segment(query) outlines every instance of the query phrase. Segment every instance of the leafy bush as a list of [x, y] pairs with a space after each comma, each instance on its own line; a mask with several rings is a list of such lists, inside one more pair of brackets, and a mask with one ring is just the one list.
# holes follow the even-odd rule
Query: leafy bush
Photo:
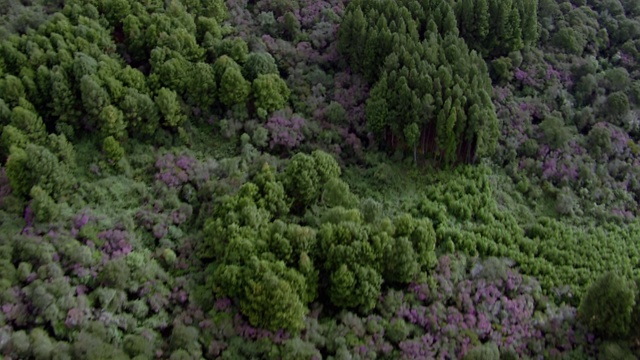
[[625, 279], [614, 273], [607, 273], [598, 279], [593, 283], [585, 294], [580, 304], [579, 310], [580, 318], [593, 330], [609, 338], [618, 338], [627, 336], [631, 326], [632, 313], [635, 303], [635, 297], [636, 289]]

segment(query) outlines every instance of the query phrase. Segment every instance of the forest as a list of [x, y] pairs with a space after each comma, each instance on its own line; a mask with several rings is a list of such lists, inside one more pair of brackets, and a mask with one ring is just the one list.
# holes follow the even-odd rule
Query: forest
[[631, 360], [640, 358], [640, 1], [627, 0], [0, 0], [0, 359], [64, 360], [69, 359], [272, 359], [276, 360], [419, 359], [584, 359]]

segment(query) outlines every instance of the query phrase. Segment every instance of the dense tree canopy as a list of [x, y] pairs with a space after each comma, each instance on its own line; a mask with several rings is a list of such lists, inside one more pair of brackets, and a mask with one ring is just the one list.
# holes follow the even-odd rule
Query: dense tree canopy
[[0, 357], [7, 359], [393, 359], [638, 358], [640, 340], [640, 246], [637, 242], [640, 183], [640, 4], [632, 0], [210, 0], [68, 0], [10, 1], [0, 2]]
[[[446, 1], [434, 6], [407, 2], [370, 2], [352, 1], [349, 6], [340, 30], [340, 47], [353, 68], [374, 84], [366, 108], [369, 127], [381, 140], [388, 141], [392, 147], [396, 146], [399, 138], [412, 148], [420, 148], [420, 153], [435, 152], [437, 158], [443, 158], [446, 163], [452, 163], [459, 159], [469, 161], [492, 153], [497, 142], [498, 125], [491, 97], [492, 89], [485, 62], [477, 52], [470, 50], [463, 39], [459, 37], [458, 27], [452, 7]], [[420, 130], [419, 140], [405, 137], [404, 128], [416, 123]]]

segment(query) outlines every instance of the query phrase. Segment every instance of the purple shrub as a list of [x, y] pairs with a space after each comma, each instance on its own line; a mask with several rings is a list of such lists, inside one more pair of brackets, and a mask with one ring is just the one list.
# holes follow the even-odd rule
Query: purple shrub
[[342, 135], [344, 140], [343, 150], [348, 149], [350, 149], [357, 153], [359, 153], [362, 149], [362, 145], [361, 141], [357, 136], [356, 134], [352, 133], [349, 132], [347, 128], [342, 131]]
[[109, 259], [115, 259], [129, 254], [132, 250], [132, 246], [130, 242], [130, 236], [128, 232], [121, 230], [110, 229], [110, 230], [103, 231], [98, 234], [98, 238], [104, 242], [101, 249], [105, 258]]
[[[155, 166], [159, 169], [159, 173], [156, 175], [156, 179], [161, 181], [167, 185], [167, 186], [176, 188], [187, 182], [189, 179], [187, 172], [188, 169], [185, 169], [177, 165], [176, 159], [173, 154], [169, 153], [159, 158], [156, 162]], [[184, 165], [187, 163], [183, 160], [180, 164]]]
[[516, 68], [514, 72], [514, 76], [516, 80], [520, 82], [526, 86], [530, 86], [534, 88], [541, 88], [541, 82], [540, 82], [537, 69], [531, 66], [529, 66], [523, 69], [521, 68]]
[[230, 309], [232, 304], [231, 299], [227, 298], [221, 298], [216, 301], [216, 302], [214, 306], [215, 310], [221, 312], [230, 312]]
[[547, 71], [546, 69], [545, 79], [547, 80], [551, 80], [552, 78], [559, 79], [561, 78], [561, 73], [555, 69], [551, 64], [547, 65]]
[[515, 78], [519, 81], [523, 81], [529, 77], [529, 74], [523, 70], [517, 67], [514, 73]]
[[365, 81], [360, 77], [347, 71], [336, 74], [335, 79], [335, 87], [333, 100], [339, 103], [346, 110], [352, 125], [358, 127], [358, 128], [364, 126], [365, 116], [364, 110], [365, 108], [365, 103], [368, 97], [369, 89]]
[[312, 27], [324, 19], [324, 14], [327, 9], [331, 9], [331, 4], [326, 1], [301, 1], [301, 8], [295, 11], [294, 14], [300, 22], [303, 28], [307, 29]]
[[513, 96], [513, 95], [511, 91], [508, 87], [494, 86], [493, 91], [494, 96], [498, 101], [502, 103], [509, 98]]
[[[534, 319], [535, 304], [533, 290], [535, 287], [535, 280], [524, 281], [523, 277], [511, 269], [499, 270], [492, 275], [492, 264], [477, 264], [471, 273], [460, 275], [456, 259], [446, 256], [441, 258], [433, 276], [438, 284], [437, 300], [429, 298], [423, 285], [413, 284], [408, 288], [414, 295], [414, 300], [404, 304], [397, 312], [397, 316], [424, 329], [425, 334], [399, 343], [402, 358], [445, 358], [454, 354], [456, 358], [461, 358], [472, 348], [481, 342], [491, 341], [501, 349], [510, 349], [520, 356], [531, 356], [539, 354], [543, 349], [556, 348], [560, 353], [585, 346], [588, 334], [575, 325], [575, 309], [567, 307], [561, 312], [565, 323], [558, 322], [559, 313], [548, 313], [546, 317]], [[548, 339], [542, 336], [548, 333]]]
[[303, 131], [306, 123], [303, 118], [295, 114], [289, 109], [281, 111], [277, 111], [272, 115], [264, 126], [269, 132], [271, 136], [271, 140], [270, 144], [271, 148], [281, 146], [288, 150], [296, 148], [304, 138]]
[[621, 51], [620, 53], [619, 51], [620, 60], [621, 64], [626, 67], [628, 68], [632, 68], [636, 65], [636, 61], [635, 61], [633, 56]]
[[76, 229], [80, 229], [86, 225], [89, 221], [89, 215], [85, 213], [84, 213], [77, 215], [74, 221], [74, 226]]
[[213, 171], [217, 166], [216, 161], [211, 161], [203, 163], [188, 154], [184, 154], [176, 155], [172, 153], [168, 153], [158, 157], [155, 164], [157, 171], [155, 178], [162, 183], [171, 188], [179, 188], [188, 183], [192, 183], [195, 187], [199, 188], [210, 179]]
[[88, 317], [87, 311], [85, 309], [75, 308], [71, 308], [68, 312], [64, 323], [66, 327], [71, 328], [78, 327], [84, 324]]

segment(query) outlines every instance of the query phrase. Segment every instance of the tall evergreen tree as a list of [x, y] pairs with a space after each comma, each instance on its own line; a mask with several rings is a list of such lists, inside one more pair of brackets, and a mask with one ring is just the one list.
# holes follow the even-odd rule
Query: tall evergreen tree
[[490, 26], [489, 20], [490, 22], [489, 6], [487, 0], [476, 0], [475, 7], [475, 12], [476, 36], [479, 41], [484, 41], [489, 34]]

